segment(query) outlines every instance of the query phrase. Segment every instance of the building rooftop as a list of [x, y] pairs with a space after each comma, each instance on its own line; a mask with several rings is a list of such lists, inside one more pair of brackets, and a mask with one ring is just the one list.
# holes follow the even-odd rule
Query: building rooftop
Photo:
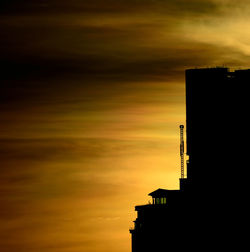
[[162, 189], [160, 188], [156, 190], [148, 194], [148, 195], [154, 197], [152, 198], [156, 198], [167, 197], [168, 196], [171, 191], [171, 193], [173, 192], [180, 191], [178, 190], [172, 190]]

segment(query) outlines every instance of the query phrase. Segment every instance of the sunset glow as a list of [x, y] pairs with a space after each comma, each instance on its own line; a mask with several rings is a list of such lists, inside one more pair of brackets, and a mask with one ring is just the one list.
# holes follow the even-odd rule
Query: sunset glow
[[250, 2], [246, 0], [237, 1], [225, 0], [154, 0], [95, 0], [89, 1], [41, 0], [13, 1], [0, 2], [0, 63], [1, 69], [0, 116], [0, 207], [0, 250], [4, 252], [24, 251], [29, 252], [129, 252], [131, 244], [129, 230], [135, 217], [134, 206], [149, 202], [147, 194], [158, 188], [178, 189], [180, 173], [179, 140], [179, 124], [185, 124], [185, 83], [184, 72], [186, 68], [224, 66], [234, 68], [249, 68], [250, 56]]

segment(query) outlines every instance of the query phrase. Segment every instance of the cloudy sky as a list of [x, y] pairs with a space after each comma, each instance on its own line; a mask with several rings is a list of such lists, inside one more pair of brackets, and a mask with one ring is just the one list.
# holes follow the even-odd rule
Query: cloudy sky
[[135, 218], [134, 205], [148, 203], [148, 193], [160, 187], [169, 189], [178, 188], [178, 179], [180, 175], [179, 146], [179, 124], [185, 124], [185, 91], [184, 72], [186, 68], [225, 66], [232, 68], [248, 68], [250, 60], [250, 2], [246, 0], [141, 0], [2, 0], [0, 4], [0, 188], [0, 246], [2, 252], [130, 252], [130, 235], [128, 230]]

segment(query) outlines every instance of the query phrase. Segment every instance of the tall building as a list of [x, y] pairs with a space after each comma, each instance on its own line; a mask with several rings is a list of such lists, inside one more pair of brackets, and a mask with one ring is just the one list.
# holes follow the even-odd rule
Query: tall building
[[186, 130], [187, 178], [180, 178], [180, 188], [176, 190], [159, 189], [149, 194], [152, 198], [152, 204], [136, 206], [137, 216], [134, 227], [130, 232], [132, 236], [132, 252], [153, 251], [168, 251], [184, 249], [191, 249], [197, 251], [221, 249], [232, 249], [237, 247], [237, 252], [244, 243], [244, 233], [240, 227], [247, 218], [246, 212], [246, 198], [247, 182], [244, 178], [244, 172], [248, 164], [244, 143], [247, 138], [248, 100], [247, 88], [250, 84], [250, 70], [239, 70], [231, 72], [226, 68], [206, 68], [202, 69], [192, 69], [186, 70]]

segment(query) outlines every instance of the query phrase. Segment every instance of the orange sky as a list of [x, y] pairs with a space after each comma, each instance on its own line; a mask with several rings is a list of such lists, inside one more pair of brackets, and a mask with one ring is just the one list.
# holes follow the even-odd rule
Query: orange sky
[[178, 180], [180, 173], [179, 146], [179, 124], [185, 124], [185, 100], [184, 69], [193, 67], [226, 66], [233, 68], [249, 67], [250, 53], [250, 33], [248, 27], [250, 23], [250, 3], [246, 1], [212, 0], [165, 0], [93, 0], [88, 3], [78, 0], [36, 0], [17, 1], [13, 0], [0, 3], [0, 65], [1, 69], [0, 106], [0, 245], [2, 252], [79, 252], [101, 252], [130, 251], [130, 235], [128, 230], [132, 225], [135, 218], [134, 205], [148, 202], [148, 193], [158, 188], [178, 188]]

